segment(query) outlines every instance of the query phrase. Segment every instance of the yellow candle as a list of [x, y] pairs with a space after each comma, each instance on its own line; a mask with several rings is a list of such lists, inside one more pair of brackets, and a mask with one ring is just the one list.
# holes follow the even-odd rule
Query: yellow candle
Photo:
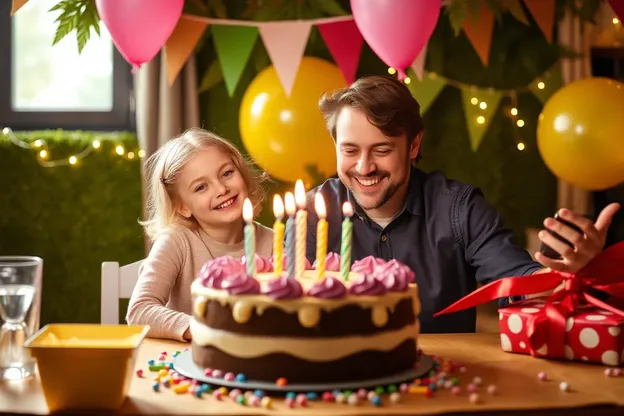
[[317, 267], [316, 268], [318, 280], [324, 277], [325, 271], [327, 249], [328, 231], [328, 224], [326, 218], [326, 208], [321, 192], [315, 194], [315, 209], [319, 218], [317, 225], [316, 258]]
[[273, 229], [274, 233], [273, 250], [273, 266], [276, 277], [281, 275], [283, 268], [283, 253], [284, 255], [283, 247], [285, 226], [282, 220], [284, 213], [284, 205], [280, 195], [274, 195], [273, 208], [275, 218]]
[[302, 180], [297, 180], [295, 187], [295, 200], [298, 210], [296, 216], [296, 250], [295, 273], [295, 277], [301, 277], [305, 271], [306, 249], [307, 219], [307, 212], [305, 208], [306, 202], [306, 198], [304, 186]]

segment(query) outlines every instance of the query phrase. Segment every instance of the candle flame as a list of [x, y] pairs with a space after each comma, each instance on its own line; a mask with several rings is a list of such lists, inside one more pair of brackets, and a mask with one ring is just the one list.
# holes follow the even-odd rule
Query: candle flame
[[288, 216], [294, 216], [296, 211], [296, 207], [294, 195], [290, 192], [285, 193], [285, 209]]
[[325, 219], [326, 217], [326, 207], [321, 193], [317, 192], [315, 195], [315, 207], [317, 214], [321, 219]]
[[304, 185], [302, 180], [297, 180], [295, 185], [295, 189], [294, 193], [296, 204], [299, 209], [304, 209], [306, 204], [306, 197]]
[[350, 217], [353, 216], [353, 209], [351, 204], [349, 203], [351, 202], [345, 202], [343, 206], [343, 215], [346, 216]]
[[281, 219], [283, 217], [284, 213], [284, 206], [283, 202], [281, 198], [277, 193], [275, 196], [274, 194], [273, 207], [274, 215], [277, 219]]
[[243, 217], [246, 222], [251, 222], [253, 219], [253, 207], [251, 202], [249, 198], [246, 198], [244, 202], [243, 209]]

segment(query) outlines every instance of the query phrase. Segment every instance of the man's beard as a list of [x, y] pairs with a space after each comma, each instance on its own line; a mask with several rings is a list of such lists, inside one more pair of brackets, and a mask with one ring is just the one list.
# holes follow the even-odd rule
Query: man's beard
[[[399, 189], [402, 185], [402, 183], [395, 184], [389, 183], [386, 189], [382, 191], [381, 197], [372, 205], [366, 205], [361, 201], [353, 187], [350, 189], [357, 203], [365, 210], [372, 210], [377, 209], [386, 204]], [[378, 177], [380, 181], [385, 178], [391, 175], [387, 172], [378, 170], [366, 175], [360, 175], [351, 170], [345, 173], [347, 177], [354, 181], [358, 181], [357, 177], [364, 180]]]

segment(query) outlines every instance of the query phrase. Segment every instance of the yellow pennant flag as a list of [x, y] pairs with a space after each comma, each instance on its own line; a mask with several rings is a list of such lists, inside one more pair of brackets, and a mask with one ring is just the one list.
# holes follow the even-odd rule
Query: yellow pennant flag
[[22, 7], [29, 1], [27, 0], [13, 0], [12, 6], [11, 15], [13, 15]]

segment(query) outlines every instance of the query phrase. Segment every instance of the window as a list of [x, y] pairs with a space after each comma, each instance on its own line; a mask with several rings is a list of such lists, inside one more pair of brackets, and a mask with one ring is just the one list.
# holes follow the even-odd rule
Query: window
[[56, 28], [55, 20], [60, 12], [48, 12], [60, 0], [37, 0], [26, 3], [15, 16], [10, 16], [11, 1], [0, 1], [0, 127], [8, 126], [15, 130], [50, 129], [128, 130], [134, 128], [131, 106], [132, 78], [129, 66], [113, 46], [111, 38], [104, 25], [100, 23], [100, 36], [92, 32], [91, 39], [79, 55], [74, 31], [52, 47]]

